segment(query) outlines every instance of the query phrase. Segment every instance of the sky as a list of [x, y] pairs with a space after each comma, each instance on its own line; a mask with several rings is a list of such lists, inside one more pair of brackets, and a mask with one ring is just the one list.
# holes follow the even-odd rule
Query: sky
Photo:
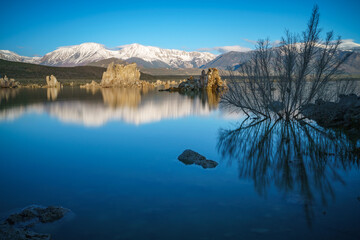
[[327, 0], [275, 1], [250, 0], [244, 1], [239, 0], [235, 1], [224, 0], [218, 1], [209, 0], [205, 1], [170, 1], [140, 1], [110, 1], [70, 1], [66, 0], [60, 1], [13, 0], [0, 2], [0, 49], [13, 51], [23, 56], [41, 56], [62, 46], [75, 45], [87, 42], [95, 42], [103, 44], [110, 48], [133, 43], [164, 48], [192, 51], [201, 50], [221, 53], [229, 50], [254, 48], [254, 41], [268, 37], [273, 41], [279, 40], [286, 29], [299, 33], [305, 29], [314, 4], [318, 4], [320, 11], [320, 25], [324, 32], [331, 30], [349, 41], [360, 42], [360, 0], [341, 1]]

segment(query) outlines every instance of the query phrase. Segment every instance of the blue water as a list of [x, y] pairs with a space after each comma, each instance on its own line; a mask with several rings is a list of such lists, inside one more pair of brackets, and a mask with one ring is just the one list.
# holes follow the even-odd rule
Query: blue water
[[[55, 99], [47, 98], [46, 89], [20, 89], [9, 97], [1, 99], [0, 108], [0, 213], [3, 217], [10, 212], [32, 204], [47, 205], [58, 205], [71, 209], [74, 216], [54, 225], [42, 226], [40, 230], [52, 234], [53, 239], [259, 239], [360, 239], [360, 171], [356, 163], [346, 165], [345, 169], [337, 164], [329, 165], [336, 173], [322, 181], [308, 182], [314, 199], [310, 206], [300, 189], [286, 190], [276, 179], [276, 169], [269, 173], [265, 183], [258, 183], [252, 175], [240, 174], [241, 164], [247, 161], [247, 155], [237, 155], [231, 160], [219, 150], [219, 129], [233, 129], [244, 117], [240, 114], [230, 113], [204, 98], [184, 96], [177, 93], [151, 92], [122, 97], [123, 91], [106, 97], [102, 92], [93, 93], [77, 89], [64, 88]], [[220, 164], [215, 168], [204, 170], [201, 166], [184, 164], [176, 159], [186, 149], [191, 149]], [[305, 174], [311, 175], [316, 173], [316, 169], [309, 168]], [[296, 186], [302, 179], [294, 178], [292, 184]], [[256, 166], [249, 170], [257, 171]], [[259, 186], [265, 189], [259, 192]]]

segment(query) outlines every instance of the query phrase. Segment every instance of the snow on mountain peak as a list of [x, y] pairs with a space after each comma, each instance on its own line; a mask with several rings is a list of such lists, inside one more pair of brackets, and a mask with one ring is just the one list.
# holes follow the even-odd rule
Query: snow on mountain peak
[[89, 63], [111, 58], [117, 58], [125, 60], [135, 61], [139, 59], [148, 63], [155, 68], [158, 65], [176, 68], [188, 68], [199, 67], [214, 59], [216, 57], [214, 54], [206, 52], [187, 52], [182, 50], [170, 49], [163, 49], [158, 47], [146, 46], [136, 43], [121, 46], [116, 50], [112, 50], [99, 43], [88, 42], [77, 45], [67, 46], [61, 47], [47, 54], [41, 58], [37, 57], [33, 58], [29, 57], [22, 57], [12, 52], [5, 50], [0, 50], [0, 59], [15, 61], [36, 63], [53, 66], [74, 66], [85, 65]]

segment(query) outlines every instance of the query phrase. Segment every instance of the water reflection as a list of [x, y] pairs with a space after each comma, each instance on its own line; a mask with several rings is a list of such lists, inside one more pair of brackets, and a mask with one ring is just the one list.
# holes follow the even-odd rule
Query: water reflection
[[207, 115], [216, 110], [219, 102], [220, 96], [211, 92], [205, 92], [194, 95], [181, 95], [177, 93], [159, 92], [155, 90], [132, 88], [115, 88], [93, 89], [65, 88], [61, 89], [53, 88], [49, 89], [16, 89], [18, 92], [0, 92], [1, 99], [0, 106], [0, 120], [13, 120], [27, 113], [45, 113], [55, 117], [63, 122], [81, 124], [87, 126], [100, 126], [110, 121], [121, 121], [137, 125], [147, 123], [158, 121], [165, 119], [173, 119], [192, 115], [199, 116]]
[[128, 107], [135, 108], [139, 105], [141, 101], [141, 97], [140, 90], [139, 88], [131, 88], [125, 89], [127, 88], [102, 88], [101, 91], [103, 97], [104, 103], [114, 108]]
[[228, 130], [220, 130], [218, 142], [218, 150], [224, 158], [231, 162], [235, 160], [238, 164], [239, 178], [252, 178], [256, 192], [265, 197], [270, 186], [274, 185], [290, 199], [294, 196], [300, 197], [297, 201], [302, 203], [309, 223], [313, 215], [313, 206], [316, 200], [320, 200], [325, 206], [329, 200], [335, 198], [335, 193], [333, 185], [337, 182], [345, 184], [339, 171], [349, 171], [354, 167], [359, 168], [359, 137], [355, 140], [350, 141], [344, 134], [330, 130], [326, 130], [304, 121], [282, 121], [258, 120], [247, 118], [236, 129]]
[[19, 89], [15, 88], [0, 88], [0, 104], [6, 104], [7, 101], [12, 98], [15, 98], [16, 96], [19, 91]]
[[60, 89], [58, 88], [47, 88], [47, 99], [53, 101], [55, 101], [57, 99]]

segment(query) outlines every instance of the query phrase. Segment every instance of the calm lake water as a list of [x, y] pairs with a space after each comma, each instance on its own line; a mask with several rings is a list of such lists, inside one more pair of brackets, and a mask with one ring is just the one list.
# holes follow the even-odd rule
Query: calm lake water
[[[12, 212], [32, 204], [62, 206], [72, 210], [72, 216], [54, 224], [39, 226], [36, 230], [52, 234], [54, 239], [198, 239], [360, 239], [360, 181], [359, 160], [347, 153], [360, 145], [359, 141], [338, 133], [334, 133], [335, 138], [328, 140], [322, 135], [299, 124], [292, 125], [261, 123], [242, 133], [236, 131], [244, 115], [219, 108], [218, 96], [186, 96], [174, 93], [152, 91], [146, 92], [133, 89], [107, 89], [92, 91], [76, 88], [65, 88], [60, 91], [45, 89], [0, 90], [0, 213], [3, 217]], [[191, 149], [219, 163], [218, 167], [205, 169], [197, 165], [185, 165], [176, 158], [186, 149]], [[272, 127], [271, 137], [262, 142], [264, 130]], [[300, 149], [301, 155], [294, 152], [294, 148]]]

